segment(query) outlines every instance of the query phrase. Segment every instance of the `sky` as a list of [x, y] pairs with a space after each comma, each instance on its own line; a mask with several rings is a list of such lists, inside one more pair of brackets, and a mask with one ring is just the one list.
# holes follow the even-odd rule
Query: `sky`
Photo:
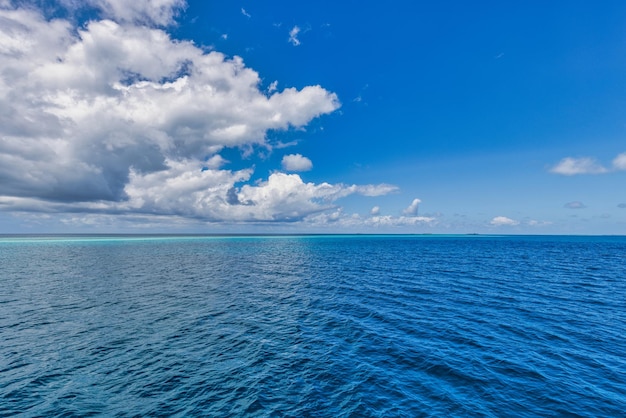
[[414, 1], [318, 1], [90, 0], [0, 0], [0, 233], [150, 233], [439, 233], [524, 234], [626, 234], [626, 3], [619, 1], [434, 2]]

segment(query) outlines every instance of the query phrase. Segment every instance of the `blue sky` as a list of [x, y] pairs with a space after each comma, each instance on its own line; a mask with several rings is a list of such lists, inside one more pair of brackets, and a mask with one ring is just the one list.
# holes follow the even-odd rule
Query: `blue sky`
[[596, 234], [626, 234], [626, 5], [622, 2], [526, 2], [513, 5], [500, 2], [290, 2], [138, 0], [130, 4], [121, 0], [57, 1], [5, 1], [0, 1], [0, 110], [0, 232], [330, 232]]

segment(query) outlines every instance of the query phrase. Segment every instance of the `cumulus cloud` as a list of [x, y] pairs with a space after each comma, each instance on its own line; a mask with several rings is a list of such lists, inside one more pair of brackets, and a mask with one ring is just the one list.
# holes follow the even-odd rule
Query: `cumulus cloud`
[[378, 206], [373, 206], [370, 212], [371, 215], [376, 216], [380, 214], [380, 207]]
[[106, 17], [122, 22], [152, 23], [163, 26], [174, 23], [174, 19], [180, 10], [184, 9], [186, 2], [185, 0], [135, 0], [131, 1], [121, 0], [88, 0], [87, 3], [98, 7], [104, 12]]
[[313, 165], [310, 159], [299, 154], [290, 154], [284, 156], [282, 160], [282, 166], [284, 170], [291, 171], [308, 171], [312, 169]]
[[[99, 8], [102, 17], [75, 28], [69, 19], [49, 19], [33, 5], [25, 9], [5, 1], [0, 4], [0, 206], [5, 210], [144, 214], [158, 216], [178, 216], [220, 221], [291, 220], [334, 208], [336, 199], [352, 194], [376, 196], [397, 190], [390, 185], [305, 184], [299, 176], [275, 173], [264, 182], [249, 184], [254, 169], [227, 170], [220, 153], [225, 147], [267, 147], [267, 131], [303, 128], [313, 119], [337, 110], [340, 105], [337, 96], [318, 85], [278, 90], [273, 82], [269, 91], [261, 91], [259, 74], [246, 66], [240, 57], [229, 58], [219, 52], [206, 50], [189, 41], [175, 40], [164, 29], [185, 6], [184, 0], [89, 0], [86, 4]], [[303, 170], [311, 161], [294, 153], [286, 166]]]
[[301, 30], [296, 24], [291, 30], [290, 29], [288, 42], [295, 46], [299, 46], [301, 43], [297, 37]]
[[550, 172], [568, 176], [582, 174], [604, 174], [609, 172], [626, 170], [626, 153], [621, 153], [614, 158], [610, 170], [598, 162], [593, 158], [588, 157], [580, 158], [576, 158], [568, 157], [561, 160], [560, 162], [550, 169]]
[[519, 225], [519, 221], [514, 220], [510, 218], [503, 216], [495, 216], [490, 222], [491, 225], [496, 226], [514, 226]]
[[574, 158], [568, 157], [561, 160], [558, 164], [551, 168], [550, 172], [557, 174], [566, 175], [568, 176], [582, 174], [599, 174], [606, 173], [608, 170], [597, 162], [594, 158]]
[[578, 201], [573, 201], [565, 204], [564, 207], [570, 209], [579, 209], [586, 208], [586, 207], [582, 202]]
[[421, 201], [420, 199], [415, 198], [409, 206], [403, 210], [403, 214], [405, 215], [412, 216], [416, 216], [418, 212], [418, 208]]

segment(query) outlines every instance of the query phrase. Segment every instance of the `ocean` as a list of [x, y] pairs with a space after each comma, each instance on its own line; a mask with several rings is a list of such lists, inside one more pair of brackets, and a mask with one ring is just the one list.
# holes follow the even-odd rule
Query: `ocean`
[[0, 236], [0, 416], [198, 416], [221, 417], [624, 417], [626, 409], [626, 237], [530, 236], [395, 236], [373, 235], [266, 236], [75, 236]]

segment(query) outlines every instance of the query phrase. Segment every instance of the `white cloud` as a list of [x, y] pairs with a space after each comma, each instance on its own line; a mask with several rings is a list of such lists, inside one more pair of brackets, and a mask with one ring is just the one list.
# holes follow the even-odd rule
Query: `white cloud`
[[597, 162], [592, 158], [575, 158], [567, 157], [562, 160], [550, 170], [552, 173], [570, 176], [580, 174], [599, 174], [606, 173], [608, 170]]
[[376, 216], [380, 214], [380, 207], [378, 206], [373, 206], [370, 212], [371, 215]]
[[282, 160], [282, 166], [284, 170], [291, 171], [308, 171], [312, 169], [313, 165], [310, 159], [299, 154], [290, 154], [284, 156]]
[[277, 90], [278, 82], [279, 81], [275, 80], [268, 86], [267, 91], [269, 93], [271, 93]]
[[422, 201], [419, 199], [415, 198], [409, 206], [403, 210], [403, 214], [405, 215], [412, 216], [416, 216], [418, 212], [419, 205]]
[[291, 29], [289, 33], [289, 37], [288, 41], [293, 45], [298, 47], [301, 43], [297, 37], [301, 30], [297, 25]]
[[243, 15], [248, 18], [251, 18], [251, 15], [243, 8], [241, 8], [241, 11], [242, 15]]
[[135, 0], [131, 1], [123, 0], [88, 0], [88, 3], [100, 8], [104, 12], [105, 16], [120, 22], [152, 23], [161, 26], [169, 25], [174, 23], [174, 18], [180, 10], [184, 9], [186, 5], [186, 0]]
[[514, 226], [519, 225], [519, 221], [514, 220], [510, 218], [503, 216], [495, 216], [490, 222], [491, 225], [496, 226]]
[[310, 227], [327, 227], [358, 230], [375, 228], [379, 230], [393, 231], [396, 228], [419, 227], [426, 227], [431, 228], [437, 225], [438, 221], [435, 217], [409, 216], [394, 216], [386, 215], [382, 216], [378, 215], [362, 217], [357, 214], [344, 214], [340, 210], [332, 213], [326, 212], [310, 215], [305, 219]]
[[614, 169], [619, 170], [626, 170], [626, 153], [621, 153], [612, 162]]
[[573, 202], [569, 202], [564, 205], [565, 208], [574, 209], [582, 209], [587, 207], [581, 202], [579, 201], [571, 201]]
[[[228, 58], [216, 51], [208, 52], [188, 41], [174, 40], [157, 25], [168, 25], [185, 4], [182, 0], [135, 0], [132, 4], [118, 0], [90, 0], [90, 4], [100, 7], [109, 20], [93, 20], [76, 29], [69, 20], [47, 19], [35, 8], [18, 8], [4, 3], [0, 11], [0, 161], [0, 206], [3, 210], [79, 214], [185, 218], [227, 222], [286, 221], [301, 220], [324, 211], [336, 211], [335, 201], [351, 194], [378, 196], [397, 191], [397, 187], [388, 184], [358, 185], [304, 183], [298, 175], [277, 173], [257, 184], [250, 184], [253, 168], [229, 170], [223, 168], [228, 162], [218, 153], [226, 147], [269, 147], [266, 132], [304, 127], [314, 118], [333, 112], [340, 106], [337, 96], [318, 85], [278, 90], [276, 81], [265, 91], [260, 90], [260, 76], [238, 57]], [[285, 156], [284, 163], [288, 170], [311, 169], [311, 161], [297, 153]]]

